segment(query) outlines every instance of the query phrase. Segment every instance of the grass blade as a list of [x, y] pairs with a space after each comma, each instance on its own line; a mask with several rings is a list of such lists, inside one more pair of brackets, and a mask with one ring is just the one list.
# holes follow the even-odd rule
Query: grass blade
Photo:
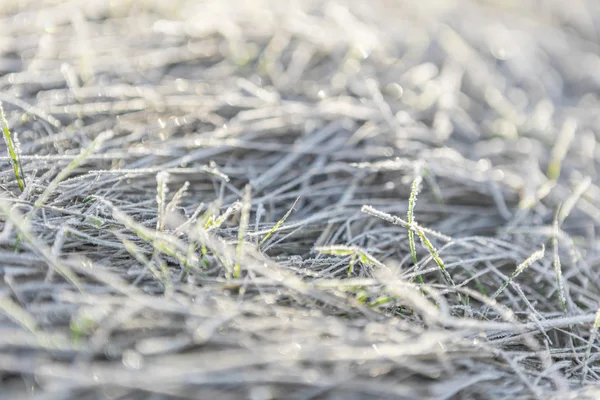
[[[422, 178], [418, 175], [414, 180], [412, 184], [412, 188], [409, 200], [409, 205], [407, 215], [407, 224], [412, 225], [414, 221], [414, 210], [416, 203], [419, 190]], [[415, 243], [413, 230], [409, 228], [408, 233], [409, 245], [414, 267], [417, 268], [418, 262]], [[418, 275], [417, 277], [420, 283], [424, 283], [421, 275]]]
[[50, 183], [39, 198], [35, 201], [32, 213], [44, 205], [50, 196], [57, 188], [60, 183], [71, 175], [75, 169], [85, 162], [87, 158], [96, 151], [106, 140], [110, 139], [113, 135], [113, 131], [105, 131], [97, 136], [88, 147], [84, 148], [77, 157], [70, 162], [67, 167], [60, 171], [54, 179]]
[[545, 246], [542, 245], [541, 249], [531, 254], [528, 258], [518, 265], [513, 273], [495, 293], [490, 298], [494, 299], [503, 292], [510, 283], [531, 265], [537, 261], [543, 258], [545, 254]]
[[19, 187], [22, 193], [24, 191], [26, 184], [23, 169], [21, 164], [20, 153], [17, 139], [12, 137], [5, 115], [1, 101], [0, 104], [0, 124], [2, 125], [3, 135], [7, 148], [16, 179]]
[[364, 264], [383, 268], [386, 266], [365, 250], [355, 246], [335, 245], [331, 246], [324, 246], [316, 247], [315, 250], [321, 254], [340, 256], [342, 257], [351, 256], [351, 258], [348, 270], [349, 277], [353, 273], [353, 268], [357, 259]]
[[162, 231], [164, 227], [166, 208], [166, 195], [168, 192], [168, 188], [167, 184], [170, 177], [169, 173], [165, 171], [162, 171], [156, 174], [157, 188], [156, 202], [157, 204], [157, 218], [156, 231]]
[[[395, 216], [378, 210], [370, 206], [363, 206], [362, 211], [368, 214], [407, 228], [410, 231], [414, 232], [418, 235], [423, 246], [427, 249], [435, 263], [436, 263], [443, 277], [452, 287], [456, 287], [456, 286], [451, 276], [446, 269], [445, 265], [438, 252], [425, 234], [425, 230], [413, 221], [411, 224]], [[463, 297], [457, 292], [457, 296], [461, 302]], [[437, 234], [443, 236], [445, 235]]]
[[299, 196], [294, 202], [292, 206], [286, 213], [274, 226], [260, 242], [258, 246], [259, 247], [261, 247], [272, 234], [276, 232], [279, 228], [286, 220], [294, 209], [296, 205], [300, 198]]

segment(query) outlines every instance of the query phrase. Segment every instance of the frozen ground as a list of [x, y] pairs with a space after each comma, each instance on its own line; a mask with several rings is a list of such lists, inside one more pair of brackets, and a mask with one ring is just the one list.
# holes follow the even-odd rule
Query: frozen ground
[[596, 232], [600, 225], [599, 149], [600, 5], [597, 1], [460, 1], [161, 1], [78, 1], [4, 0], [0, 2], [0, 95], [15, 151], [0, 151], [0, 399], [505, 399], [596, 399], [600, 372], [597, 310], [600, 302], [600, 254]]

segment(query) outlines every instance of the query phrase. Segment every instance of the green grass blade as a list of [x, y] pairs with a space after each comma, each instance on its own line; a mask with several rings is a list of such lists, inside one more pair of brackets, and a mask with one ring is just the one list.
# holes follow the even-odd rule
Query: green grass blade
[[[431, 256], [435, 262], [438, 266], [443, 276], [447, 283], [453, 287], [456, 286], [451, 276], [446, 268], [444, 263], [438, 252], [430, 241], [425, 234], [422, 229], [417, 228], [417, 233], [420, 239], [422, 244], [429, 252]], [[462, 296], [457, 291], [456, 295], [461, 302]]]
[[585, 193], [588, 190], [592, 183], [592, 179], [587, 175], [575, 188], [570, 196], [566, 200], [563, 206], [560, 208], [557, 219], [558, 219], [558, 224], [560, 225], [564, 222], [571, 212], [579, 200]]
[[600, 306], [596, 312], [594, 322], [590, 328], [589, 339], [587, 344], [583, 362], [583, 370], [581, 380], [582, 383], [584, 383], [587, 377], [588, 369], [588, 362], [591, 355], [592, 348], [593, 344], [597, 337], [597, 332], [600, 327]]
[[220, 228], [223, 223], [242, 208], [242, 202], [236, 201], [220, 216], [217, 218], [213, 218], [209, 227], [205, 229], [209, 232], [214, 230]]
[[411, 224], [396, 216], [379, 210], [371, 206], [367, 205], [363, 205], [360, 211], [367, 214], [381, 219], [391, 223], [397, 225], [401, 226], [407, 229], [412, 229], [415, 233], [417, 229], [422, 231], [426, 234], [433, 237], [445, 242], [449, 242], [452, 241], [452, 238], [434, 230], [421, 226], [415, 222]]
[[[410, 224], [408, 222], [390, 214], [380, 211], [370, 206], [365, 206], [362, 207], [361, 211], [397, 225], [403, 226], [418, 235], [422, 244], [428, 251], [435, 262], [438, 266], [444, 278], [452, 287], [456, 286], [451, 276], [447, 270], [443, 261], [438, 252], [426, 235], [426, 231], [445, 239], [451, 239], [434, 231], [428, 230], [420, 226], [414, 221]], [[462, 301], [462, 296], [457, 292], [456, 294], [459, 301]]]
[[56, 189], [60, 183], [71, 175], [73, 171], [86, 161], [92, 153], [93, 153], [101, 146], [103, 142], [111, 138], [113, 135], [113, 131], [107, 131], [98, 135], [89, 146], [82, 150], [79, 155], [68, 164], [67, 167], [60, 171], [54, 179], [50, 183], [39, 198], [38, 198], [34, 204], [34, 209], [32, 212], [44, 205], [50, 196]]
[[174, 212], [189, 188], [190, 184], [187, 180], [182, 186], [175, 194], [170, 202], [167, 204], [166, 209], [167, 215]]
[[[409, 200], [409, 205], [407, 215], [407, 224], [412, 225], [414, 221], [414, 210], [416, 203], [419, 190], [422, 178], [418, 176], [413, 180], [412, 188]], [[409, 245], [412, 258], [415, 270], [417, 268], [418, 260], [417, 256], [413, 230], [409, 228], [408, 233]], [[417, 277], [420, 283], [424, 283], [422, 276], [418, 275]]]
[[562, 167], [562, 163], [574, 139], [577, 128], [577, 121], [573, 118], [568, 118], [564, 123], [555, 141], [554, 147], [551, 152], [551, 158], [547, 170], [547, 175], [549, 179], [554, 180], [560, 176]]
[[10, 157], [16, 180], [22, 193], [24, 191], [26, 184], [22, 166], [21, 164], [19, 146], [15, 136], [14, 141], [8, 126], [8, 125], [2, 105], [0, 101], [0, 124], [2, 125], [3, 135], [7, 148]]
[[292, 206], [286, 213], [274, 226], [261, 241], [260, 240], [259, 247], [260, 247], [266, 242], [268, 238], [272, 236], [286, 220], [290, 215], [298, 201], [299, 201], [300, 197], [298, 197], [294, 202]]

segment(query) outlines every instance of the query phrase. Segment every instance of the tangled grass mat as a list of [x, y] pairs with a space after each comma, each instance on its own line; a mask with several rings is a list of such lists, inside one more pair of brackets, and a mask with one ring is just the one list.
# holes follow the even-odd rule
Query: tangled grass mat
[[600, 228], [599, 184], [600, 4], [593, 0], [565, 1], [470, 0], [374, 1], [193, 1], [3, 0], [0, 5], [0, 120], [6, 144], [0, 151], [0, 399], [507, 399], [597, 399], [599, 393], [600, 257], [596, 229]]

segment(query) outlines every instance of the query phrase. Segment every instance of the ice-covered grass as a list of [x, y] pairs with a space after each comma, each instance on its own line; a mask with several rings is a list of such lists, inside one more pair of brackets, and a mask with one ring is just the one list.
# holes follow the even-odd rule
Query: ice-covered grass
[[340, 1], [168, 1], [0, 1], [0, 122], [7, 145], [0, 150], [0, 399], [452, 399], [599, 398], [600, 255], [596, 231], [600, 226], [598, 119], [600, 84], [600, 8], [592, 1]]

